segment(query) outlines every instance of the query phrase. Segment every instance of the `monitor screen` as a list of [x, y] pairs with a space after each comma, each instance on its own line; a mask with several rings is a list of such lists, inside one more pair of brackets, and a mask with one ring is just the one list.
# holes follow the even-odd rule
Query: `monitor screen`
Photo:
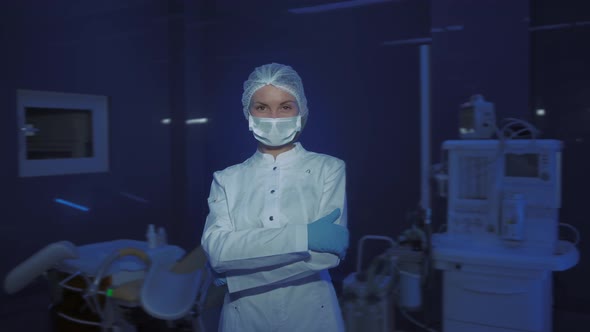
[[93, 156], [92, 113], [90, 109], [74, 109], [43, 107], [25, 107], [25, 123], [29, 131], [26, 136], [26, 155], [27, 159], [51, 159], [74, 158], [89, 158]]
[[529, 153], [519, 154], [507, 153], [505, 156], [505, 175], [511, 177], [520, 177], [535, 178], [539, 177], [539, 153]]
[[461, 128], [463, 128], [467, 130], [471, 130], [475, 128], [475, 117], [474, 113], [475, 109], [471, 106], [466, 106], [468, 107], [462, 107], [460, 111], [459, 126]]

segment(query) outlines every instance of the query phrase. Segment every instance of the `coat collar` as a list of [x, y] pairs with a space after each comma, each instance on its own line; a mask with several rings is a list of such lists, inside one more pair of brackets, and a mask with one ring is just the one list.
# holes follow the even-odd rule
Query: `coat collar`
[[263, 153], [257, 150], [253, 157], [254, 161], [263, 165], [272, 165], [270, 164], [278, 165], [282, 165], [287, 164], [297, 159], [306, 152], [306, 151], [301, 144], [302, 143], [296, 142], [294, 148], [288, 151], [282, 153], [277, 156], [276, 159], [270, 154]]

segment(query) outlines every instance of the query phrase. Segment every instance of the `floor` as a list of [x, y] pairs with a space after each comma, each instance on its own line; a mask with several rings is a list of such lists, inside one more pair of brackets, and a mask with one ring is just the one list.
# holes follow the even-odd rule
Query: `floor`
[[[33, 331], [31, 332], [66, 332], [54, 329], [54, 319], [47, 308], [48, 298], [43, 296], [29, 294], [28, 296], [15, 296], [11, 302], [6, 302], [7, 298], [1, 298], [4, 305], [0, 306], [0, 330], [4, 332]], [[590, 321], [590, 313], [560, 312], [555, 311], [554, 314], [554, 332], [585, 332], [589, 331]], [[396, 318], [396, 327], [398, 331], [411, 332], [425, 331], [425, 330], [417, 328], [407, 320], [398, 315]], [[204, 318], [205, 332], [216, 331], [217, 329], [216, 323], [218, 318], [218, 312], [211, 312]], [[155, 321], [147, 319], [148, 324], [144, 324], [140, 332], [162, 331], [163, 325]], [[77, 332], [81, 332], [85, 330], [80, 324], [77, 328], [73, 328]], [[433, 328], [440, 332], [440, 324], [433, 323]], [[180, 328], [175, 331], [187, 331]]]

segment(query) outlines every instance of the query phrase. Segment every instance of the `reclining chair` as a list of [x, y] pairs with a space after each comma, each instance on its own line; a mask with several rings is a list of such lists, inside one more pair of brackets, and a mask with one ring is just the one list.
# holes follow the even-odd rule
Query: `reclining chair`
[[[102, 262], [92, 277], [84, 277], [86, 286], [82, 288], [67, 286], [69, 279], [60, 282], [60, 286], [79, 291], [82, 295], [86, 307], [98, 316], [100, 322], [79, 322], [100, 327], [101, 331], [131, 332], [138, 331], [124, 314], [127, 309], [139, 307], [150, 316], [167, 322], [167, 330], [173, 330], [181, 326], [189, 326], [192, 332], [205, 332], [202, 320], [202, 311], [221, 305], [226, 291], [226, 286], [218, 287], [213, 285], [213, 276], [207, 266], [207, 258], [202, 248], [198, 247], [177, 261], [173, 256], [155, 253], [148, 254], [140, 248], [129, 247], [116, 250]], [[63, 241], [50, 244], [13, 269], [5, 279], [4, 288], [7, 293], [15, 293], [30, 283], [33, 279], [57, 266], [64, 260], [78, 258], [78, 248], [70, 242]], [[145, 263], [145, 272], [142, 278], [136, 278], [109, 288], [103, 283], [113, 263], [126, 256], [135, 256]]]

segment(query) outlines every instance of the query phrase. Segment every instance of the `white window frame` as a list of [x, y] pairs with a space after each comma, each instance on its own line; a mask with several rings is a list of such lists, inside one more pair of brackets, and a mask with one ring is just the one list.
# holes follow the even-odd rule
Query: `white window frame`
[[[107, 172], [109, 171], [108, 108], [108, 96], [82, 94], [18, 89], [17, 94], [18, 145], [18, 167], [19, 177], [26, 177]], [[70, 109], [79, 109], [90, 110], [92, 118], [92, 130], [93, 156], [85, 158], [39, 159], [27, 159], [26, 135], [27, 131], [25, 120], [27, 107]]]

